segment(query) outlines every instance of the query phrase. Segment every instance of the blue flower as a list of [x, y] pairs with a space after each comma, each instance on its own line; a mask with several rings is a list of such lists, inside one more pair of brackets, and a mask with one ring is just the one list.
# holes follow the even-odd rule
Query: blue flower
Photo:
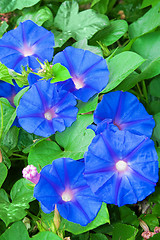
[[17, 109], [17, 114], [20, 124], [27, 132], [36, 134], [37, 135], [45, 137], [48, 137], [53, 134], [57, 131], [61, 132], [65, 130], [65, 128], [70, 126], [76, 119], [77, 114], [78, 110], [75, 106], [77, 102], [76, 102], [75, 98], [72, 94], [65, 91], [59, 91], [58, 87], [54, 84], [50, 83], [50, 81], [41, 80], [31, 86], [31, 87], [22, 97], [19, 105]]
[[101, 129], [101, 133], [96, 135], [93, 140], [85, 154], [85, 172], [84, 174], [87, 181], [93, 192], [103, 201], [107, 203], [114, 204], [121, 206], [127, 204], [132, 204], [142, 200], [147, 196], [153, 192], [154, 192], [156, 183], [158, 180], [158, 159], [156, 151], [154, 146], [154, 142], [147, 137], [143, 135], [138, 135], [131, 133], [128, 131], [119, 130], [116, 126], [110, 124], [107, 128]]
[[34, 70], [40, 67], [40, 65], [37, 60], [37, 57], [42, 63], [46, 60], [51, 61], [53, 56], [54, 37], [53, 33], [50, 32], [45, 29], [44, 28], [37, 25], [33, 22], [31, 20], [27, 20], [19, 25], [17, 28], [6, 33], [3, 36], [0, 40], [0, 61], [7, 66], [7, 67], [12, 69], [19, 73], [21, 73], [22, 69], [22, 66], [26, 67], [27, 65]]
[[142, 104], [143, 103], [140, 103], [136, 96], [128, 92], [116, 91], [104, 95], [101, 102], [98, 104], [96, 109], [94, 113], [94, 122], [97, 124], [104, 122], [108, 123], [112, 123], [117, 126], [120, 130], [127, 130], [133, 133], [143, 135], [143, 134], [149, 137], [151, 137], [153, 129], [155, 125], [154, 119], [153, 119], [152, 115], [149, 115]]
[[67, 47], [65, 50], [55, 55], [53, 62], [53, 64], [59, 63], [67, 68], [72, 78], [62, 83], [58, 83], [63, 86], [61, 87], [73, 93], [76, 97], [84, 102], [86, 102], [94, 95], [102, 91], [106, 86], [108, 82], [109, 76], [109, 72], [107, 67], [106, 60], [99, 56], [87, 50], [78, 49], [71, 47]]
[[76, 161], [69, 158], [61, 158], [53, 161], [52, 165], [48, 165], [43, 168], [40, 173], [40, 178], [34, 189], [34, 196], [41, 204], [42, 209], [45, 213], [49, 213], [54, 210], [56, 204], [59, 212], [62, 217], [72, 222], [77, 223], [83, 226], [87, 225], [90, 222], [95, 218], [101, 206], [101, 203], [92, 192], [86, 182], [83, 175], [84, 167], [84, 162], [80, 161]]
[[35, 83], [41, 79], [43, 78], [41, 77], [40, 76], [33, 73], [29, 73], [28, 76], [28, 80], [29, 86], [31, 86]]
[[[5, 98], [10, 102], [11, 106], [16, 107], [14, 103], [14, 98], [19, 91], [23, 89], [19, 87], [13, 79], [13, 81], [14, 85], [12, 85], [6, 82], [0, 80], [0, 97], [4, 97]], [[21, 125], [19, 125], [17, 117], [16, 117], [12, 125], [13, 126], [21, 127], [19, 126]]]
[[19, 87], [13, 79], [13, 81], [14, 85], [12, 85], [6, 82], [0, 80], [0, 97], [2, 97], [7, 98], [10, 103], [13, 107], [15, 107], [14, 100], [15, 95], [19, 92], [22, 88]]

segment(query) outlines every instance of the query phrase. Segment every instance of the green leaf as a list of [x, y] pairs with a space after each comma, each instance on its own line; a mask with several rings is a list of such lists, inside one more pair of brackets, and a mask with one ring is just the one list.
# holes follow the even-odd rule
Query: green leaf
[[18, 142], [19, 128], [15, 127], [17, 126], [12, 126], [14, 127], [11, 127], [5, 136], [3, 140], [3, 146], [7, 147], [9, 149], [7, 150], [11, 150], [14, 149], [17, 145]]
[[[140, 55], [146, 60], [140, 67], [141, 72], [146, 75], [147, 79], [155, 76], [159, 74], [160, 72], [159, 63], [160, 65], [160, 47], [159, 43], [160, 39], [160, 31], [155, 32], [149, 33], [139, 38], [134, 42], [131, 49]], [[143, 72], [146, 71], [145, 73]]]
[[7, 151], [5, 151], [3, 146], [1, 146], [0, 151], [1, 149], [2, 159], [3, 161], [8, 168], [12, 167], [11, 166], [11, 162], [6, 152]]
[[19, 204], [17, 203], [23, 204], [27, 204], [32, 201], [34, 200], [33, 193], [33, 187], [29, 186], [30, 182], [27, 180], [23, 178], [19, 180], [13, 185], [13, 186], [11, 190], [10, 194], [12, 201], [12, 203], [17, 204], [15, 203]]
[[0, 165], [0, 189], [4, 181], [7, 176], [8, 171], [7, 168], [4, 163], [1, 162]]
[[46, 165], [51, 164], [54, 159], [60, 158], [62, 151], [58, 145], [55, 142], [51, 141], [44, 140], [42, 141], [41, 141], [32, 147], [29, 153], [28, 159], [28, 163], [29, 165], [32, 164], [39, 169], [39, 167], [43, 167]]
[[[88, 130], [85, 128], [93, 122], [93, 115], [89, 114], [90, 115], [86, 114], [87, 115], [79, 115], [77, 121], [73, 123], [71, 127], [67, 128], [64, 132], [60, 133], [58, 131], [55, 135], [55, 136], [57, 143], [56, 143], [52, 141], [43, 140], [32, 146], [28, 157], [28, 164], [32, 164], [37, 167], [38, 170], [40, 168], [38, 167], [43, 167], [48, 164], [51, 164], [53, 160], [59, 158], [63, 157], [67, 157], [72, 158], [76, 160], [82, 158], [84, 154], [92, 140], [94, 136], [95, 135], [93, 131], [89, 129]], [[63, 150], [56, 144], [58, 143], [63, 149]]]
[[107, 207], [105, 203], [103, 203], [101, 208], [95, 219], [90, 223], [86, 226], [84, 227], [78, 224], [70, 222], [65, 219], [62, 219], [61, 225], [60, 228], [70, 232], [76, 235], [79, 234], [86, 232], [99, 226], [103, 224], [111, 222], [109, 220], [109, 215]]
[[153, 214], [157, 217], [159, 218], [160, 216], [160, 204], [155, 204], [152, 209], [152, 214]]
[[134, 225], [132, 226], [138, 227], [139, 225], [139, 220], [138, 220], [136, 215], [134, 211], [132, 211], [129, 207], [125, 206], [123, 206], [119, 208], [121, 219], [122, 223], [129, 224]]
[[123, 80], [137, 68], [145, 61], [141, 56], [130, 51], [126, 51], [119, 54], [112, 58], [108, 61], [108, 66], [110, 73], [109, 78], [109, 82], [105, 89], [102, 92], [104, 93], [110, 91], [120, 84]]
[[23, 89], [18, 92], [14, 98], [14, 103], [16, 107], [19, 105], [19, 102], [21, 98], [24, 94], [24, 93], [28, 91], [29, 87], [28, 85], [28, 87], [24, 87]]
[[79, 110], [78, 114], [79, 112], [79, 114], [83, 113], [87, 113], [95, 110], [97, 106], [98, 102], [98, 96], [95, 96], [91, 98], [87, 103], [80, 101], [79, 100], [77, 106]]
[[61, 154], [61, 157], [69, 157], [75, 160], [82, 158], [83, 158], [85, 151], [87, 151], [88, 147], [92, 140], [95, 134], [94, 133], [91, 129], [86, 129], [88, 125], [90, 125], [93, 121], [93, 115], [91, 114], [87, 114], [83, 115], [79, 115], [77, 119], [72, 125], [71, 127], [67, 128], [64, 132], [60, 133], [58, 131], [55, 135], [55, 138], [59, 145], [64, 149]]
[[52, 20], [53, 22], [53, 16], [51, 10], [47, 7], [45, 6], [43, 7], [37, 11], [27, 11], [25, 14], [18, 18], [17, 23], [18, 26], [19, 24], [19, 23], [24, 21], [27, 20], [31, 20], [36, 23], [36, 24], [40, 26], [45, 22], [48, 20]]
[[5, 98], [0, 98], [0, 139], [2, 140], [3, 138], [7, 133], [12, 124], [15, 119], [16, 115], [16, 109], [10, 105], [9, 101]]
[[135, 240], [135, 237], [138, 231], [139, 230], [134, 227], [126, 224], [118, 223], [114, 225], [113, 234], [112, 239], [115, 240], [121, 239], [126, 240]]
[[159, 222], [156, 215], [152, 214], [147, 214], [147, 215], [141, 218], [148, 226], [150, 230], [150, 231], [154, 231], [155, 226], [159, 226]]
[[9, 25], [5, 22], [7, 21], [5, 21], [1, 24], [0, 29], [0, 39], [6, 31]]
[[160, 187], [159, 186], [157, 187], [156, 185], [155, 192], [152, 193], [149, 197], [149, 201], [153, 206], [153, 203], [157, 203], [160, 204]]
[[27, 213], [26, 213], [25, 209], [30, 207], [28, 203], [34, 200], [33, 195], [33, 188], [32, 188], [26, 185], [30, 182], [28, 180], [24, 179], [20, 179], [20, 180], [16, 182], [11, 190], [11, 198], [12, 202], [9, 201], [7, 194], [3, 189], [0, 189], [0, 209], [1, 209], [0, 213], [0, 217], [5, 223], [7, 227], [11, 222], [17, 221], [21, 219], [26, 216]]
[[153, 79], [152, 79], [149, 85], [148, 90], [149, 94], [155, 97], [156, 97], [160, 98], [160, 76], [157, 76]]
[[28, 1], [24, 0], [1, 0], [0, 8], [0, 12], [3, 13], [11, 12], [15, 10], [15, 9], [19, 9], [20, 10], [26, 7], [30, 7], [34, 5], [40, 1], [41, 0], [26, 0]]
[[111, 21], [109, 25], [105, 28], [103, 30], [99, 31], [89, 40], [89, 44], [94, 45], [96, 44], [97, 46], [97, 41], [99, 41], [107, 46], [111, 45], [112, 44], [122, 37], [127, 31], [128, 29], [128, 25], [126, 21], [124, 20], [114, 20], [116, 21]]
[[148, 6], [152, 5], [152, 7], [153, 7], [159, 3], [159, 0], [151, 0], [153, 1], [149, 0], [143, 0], [141, 7], [142, 8], [148, 7]]
[[94, 1], [93, 1], [91, 6], [94, 10], [98, 12], [98, 13], [105, 14], [107, 11], [109, 0], [97, 0], [99, 1], [96, 0]]
[[61, 240], [63, 239], [59, 237], [54, 233], [50, 232], [46, 231], [48, 232], [41, 232], [35, 235], [31, 238], [29, 239], [38, 240]]
[[12, 224], [10, 228], [9, 228], [0, 236], [0, 240], [23, 240], [21, 239], [25, 240], [29, 240], [29, 236], [27, 230], [25, 226], [22, 222], [17, 222], [13, 224]]
[[150, 107], [151, 114], [154, 115], [160, 112], [160, 99], [159, 99], [155, 101], [151, 101], [150, 104], [149, 108]]
[[159, 144], [160, 142], [160, 133], [159, 135], [160, 131], [160, 112], [158, 113], [153, 116], [155, 121], [155, 125], [156, 124], [154, 129], [153, 130], [153, 134], [152, 137], [153, 135], [153, 140], [158, 142]]
[[71, 78], [71, 77], [67, 68], [66, 68], [59, 63], [55, 64], [52, 66], [52, 69], [54, 77], [51, 81], [51, 83], [53, 83], [67, 80], [67, 79]]
[[9, 73], [8, 69], [5, 65], [0, 62], [0, 79], [13, 85], [12, 78], [12, 77]]
[[27, 230], [25, 226], [21, 221], [20, 223], [20, 221], [13, 224], [0, 236], [0, 240], [31, 240], [29, 239], [38, 240], [61, 240], [61, 238], [57, 236], [57, 235], [53, 233], [48, 231], [46, 232], [41, 232], [35, 235], [31, 238], [30, 239]]
[[104, 234], [100, 233], [95, 233], [97, 234], [91, 234], [90, 236], [90, 240], [108, 240], [108, 239]]
[[132, 23], [129, 27], [129, 35], [130, 39], [136, 38], [141, 36], [153, 30], [160, 25], [160, 13], [159, 11], [160, 7], [160, 3], [153, 8], [148, 11], [143, 17], [139, 18], [136, 22]]
[[[155, 234], [153, 237], [149, 238], [152, 240], [159, 240], [160, 238], [160, 233]], [[159, 225], [158, 224], [158, 226], [159, 226]]]
[[109, 24], [109, 20], [108, 20], [107, 16], [101, 15], [102, 14], [98, 14], [93, 10], [89, 9], [78, 13], [79, 9], [78, 3], [74, 1], [64, 1], [66, 2], [62, 3], [60, 7], [54, 20], [54, 26], [55, 28], [60, 30], [60, 33], [54, 30], [53, 31], [55, 34], [55, 47], [61, 47], [64, 43], [66, 41], [71, 37], [78, 41], [84, 39], [84, 38], [89, 39], [99, 30], [103, 29], [105, 26]]
[[103, 54], [100, 48], [95, 46], [91, 46], [87, 44], [87, 39], [82, 39], [84, 40], [81, 40], [77, 42], [75, 42], [72, 46], [76, 48], [87, 50], [88, 50], [98, 55], [103, 56]]
[[139, 80], [139, 75], [141, 75], [136, 72], [134, 71], [129, 75], [117, 86], [115, 90], [119, 90], [128, 91], [136, 85]]

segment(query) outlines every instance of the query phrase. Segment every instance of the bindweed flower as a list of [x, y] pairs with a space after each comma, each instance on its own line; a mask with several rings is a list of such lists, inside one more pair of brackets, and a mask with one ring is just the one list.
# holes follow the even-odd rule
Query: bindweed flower
[[32, 165], [29, 165], [23, 169], [22, 173], [24, 178], [25, 178], [35, 184], [37, 184], [39, 180], [40, 176], [40, 175], [37, 171], [36, 167]]
[[21, 88], [17, 85], [15, 81], [13, 81], [14, 85], [8, 83], [0, 80], [0, 97], [2, 97], [7, 98], [10, 103], [13, 107], [15, 107], [14, 100], [15, 95], [19, 92], [22, 88]]
[[132, 204], [142, 200], [147, 196], [153, 192], [154, 192], [156, 183], [158, 180], [158, 159], [156, 151], [154, 146], [154, 142], [147, 137], [143, 135], [138, 135], [131, 133], [128, 131], [120, 130], [115, 126], [110, 124], [109, 126], [102, 131], [94, 137], [92, 142], [89, 147], [87, 152], [85, 154], [85, 170], [84, 174], [87, 181], [93, 192], [103, 201], [107, 203], [114, 204], [121, 206], [127, 204]]
[[78, 110], [75, 106], [77, 102], [72, 94], [65, 91], [59, 91], [57, 86], [49, 81], [41, 80], [31, 86], [31, 87], [22, 97], [20, 101], [19, 105], [17, 109], [17, 114], [19, 121], [19, 123], [27, 132], [36, 134], [37, 135], [45, 137], [48, 137], [53, 134], [57, 131], [61, 132], [65, 130], [65, 128], [70, 126], [76, 119], [77, 114]]
[[0, 61], [8, 67], [19, 73], [23, 72], [22, 71], [22, 66], [24, 67], [28, 66], [34, 70], [40, 67], [40, 65], [38, 61], [37, 62], [37, 58], [42, 62], [47, 61], [45, 60], [51, 61], [53, 56], [54, 37], [53, 33], [52, 33], [40, 26], [39, 26], [30, 20], [27, 20], [19, 25], [17, 28], [6, 33], [3, 36], [0, 40]]
[[62, 85], [62, 88], [67, 90], [73, 93], [77, 98], [78, 99], [84, 101], [82, 102], [87, 102], [92, 96], [102, 91], [106, 86], [108, 82], [109, 76], [109, 72], [107, 67], [106, 60], [99, 56], [87, 50], [77, 49], [73, 47], [68, 47], [61, 52], [55, 55], [53, 62], [53, 64], [59, 63], [68, 69], [69, 72], [72, 77], [72, 79], [67, 80], [64, 82], [58, 84]]
[[43, 168], [40, 173], [40, 178], [38, 183], [34, 189], [34, 197], [41, 203], [41, 207], [44, 212], [48, 213], [52, 212], [55, 208], [55, 203], [59, 212], [62, 217], [72, 222], [77, 223], [83, 226], [87, 225], [90, 222], [95, 218], [101, 206], [101, 203], [92, 192], [87, 184], [85, 179], [83, 175], [84, 167], [84, 162], [80, 161], [76, 161], [69, 158], [60, 158], [53, 161], [52, 165], [48, 165]]
[[[136, 134], [145, 135], [149, 137], [151, 137], [153, 129], [155, 125], [155, 124], [154, 120], [152, 116], [148, 114], [144, 107], [139, 101], [136, 96], [128, 92], [116, 91], [104, 95], [101, 102], [98, 104], [96, 109], [94, 113], [94, 122], [97, 124], [102, 123], [104, 120], [105, 124], [107, 123], [112, 123], [117, 126], [120, 130], [127, 130], [131, 132]], [[93, 125], [92, 129], [95, 128]]]

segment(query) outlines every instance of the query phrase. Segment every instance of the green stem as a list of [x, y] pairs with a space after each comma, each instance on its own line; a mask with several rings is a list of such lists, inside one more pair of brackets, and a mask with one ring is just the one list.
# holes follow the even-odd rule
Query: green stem
[[145, 80], [143, 80], [142, 83], [142, 87], [144, 96], [147, 103], [149, 103], [148, 98], [147, 88], [146, 87]]
[[137, 82], [137, 87], [141, 97], [142, 95], [143, 97], [143, 94], [140, 87], [138, 83]]

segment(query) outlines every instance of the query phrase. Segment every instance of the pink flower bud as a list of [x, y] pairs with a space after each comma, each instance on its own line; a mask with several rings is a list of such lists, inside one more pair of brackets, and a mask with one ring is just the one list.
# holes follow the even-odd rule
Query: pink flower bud
[[36, 167], [35, 167], [32, 165], [28, 165], [27, 167], [23, 169], [22, 173], [24, 178], [25, 178], [35, 184], [37, 184], [39, 180], [40, 176], [40, 175], [37, 171]]
[[155, 233], [159, 233], [160, 231], [160, 227], [156, 226], [154, 229], [154, 231]]

